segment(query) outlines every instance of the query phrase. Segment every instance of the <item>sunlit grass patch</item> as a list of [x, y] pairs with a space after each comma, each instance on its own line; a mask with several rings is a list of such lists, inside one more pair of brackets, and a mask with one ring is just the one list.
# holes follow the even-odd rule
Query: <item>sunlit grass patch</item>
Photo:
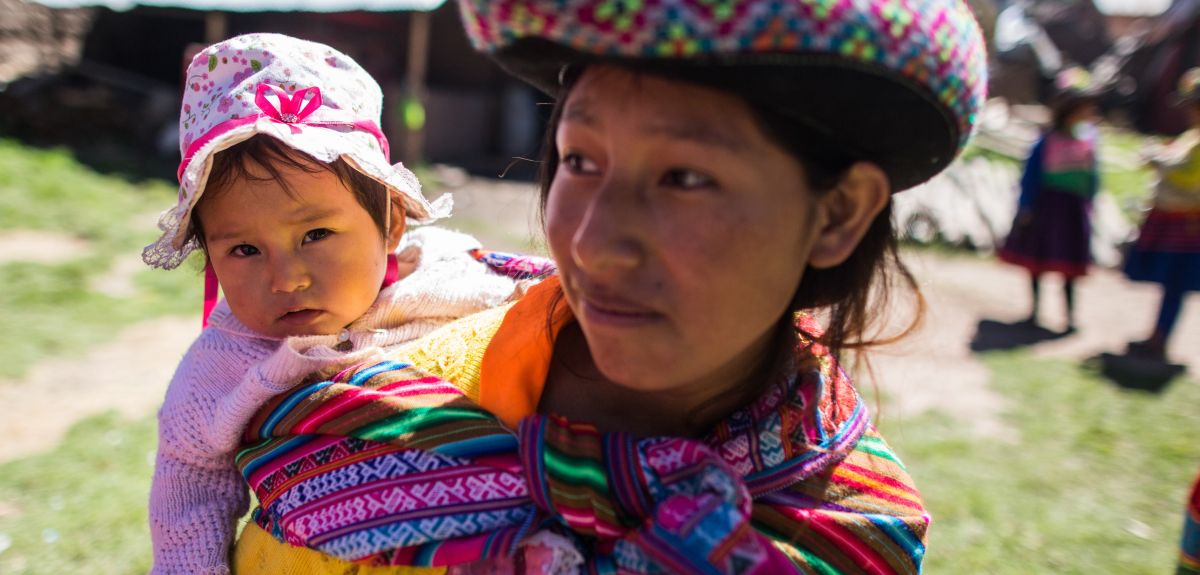
[[[66, 150], [37, 150], [0, 139], [0, 231], [29, 230], [59, 233], [85, 241], [89, 248], [85, 252], [50, 264], [33, 262], [14, 257], [0, 267], [0, 312], [6, 319], [0, 323], [0, 379], [17, 378], [33, 364], [46, 357], [80, 353], [87, 348], [111, 339], [115, 332], [139, 320], [167, 314], [195, 313], [200, 309], [201, 277], [188, 266], [172, 272], [139, 271], [133, 278], [134, 291], [116, 297], [92, 291], [90, 284], [123, 259], [137, 259], [141, 247], [156, 238], [158, 233], [147, 214], [163, 210], [172, 203], [176, 190], [169, 182], [155, 181], [134, 184], [116, 177], [100, 175], [75, 161]], [[37, 244], [25, 248], [36, 251]]]
[[150, 551], [146, 505], [153, 466], [153, 451], [155, 444], [155, 425], [153, 417], [131, 422], [111, 414], [86, 420], [75, 426], [58, 448], [44, 454], [0, 464], [0, 574], [50, 574], [83, 573], [127, 574], [146, 573], [150, 567]]
[[889, 436], [914, 474], [934, 518], [925, 571], [940, 574], [1068, 574], [1083, 573], [1157, 574], [1173, 572], [1186, 491], [1200, 466], [1200, 409], [1200, 386], [1193, 380], [1178, 378], [1160, 395], [1122, 390], [1083, 367], [1059, 360], [1039, 360], [1022, 351], [981, 356], [993, 372], [993, 387], [1010, 398], [1013, 409], [1005, 416], [1020, 438], [1017, 443], [967, 436], [952, 418], [933, 414], [905, 421], [903, 432]]

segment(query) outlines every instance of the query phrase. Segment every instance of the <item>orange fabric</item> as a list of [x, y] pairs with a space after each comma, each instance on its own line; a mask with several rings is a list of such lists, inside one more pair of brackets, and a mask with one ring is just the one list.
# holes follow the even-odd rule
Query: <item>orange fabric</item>
[[535, 414], [550, 366], [555, 340], [559, 332], [574, 317], [561, 294], [559, 277], [553, 275], [533, 287], [509, 309], [482, 358], [480, 379], [479, 402], [484, 409], [494, 414], [506, 425], [513, 428], [525, 417]]

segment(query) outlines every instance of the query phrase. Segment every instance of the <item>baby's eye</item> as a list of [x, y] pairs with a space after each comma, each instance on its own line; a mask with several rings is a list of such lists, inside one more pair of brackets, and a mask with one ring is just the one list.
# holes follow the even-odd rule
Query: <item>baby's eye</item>
[[248, 244], [239, 244], [230, 249], [230, 254], [239, 257], [247, 257], [259, 254], [261, 252], [255, 247]]
[[687, 169], [671, 169], [664, 174], [661, 180], [661, 185], [689, 190], [713, 187], [716, 183], [714, 179], [706, 175], [696, 171]]
[[577, 153], [566, 153], [562, 159], [562, 163], [571, 173], [579, 175], [589, 175], [597, 173], [599, 170], [598, 165], [594, 162]]
[[318, 241], [327, 237], [333, 233], [329, 229], [322, 228], [307, 231], [304, 237], [304, 243]]

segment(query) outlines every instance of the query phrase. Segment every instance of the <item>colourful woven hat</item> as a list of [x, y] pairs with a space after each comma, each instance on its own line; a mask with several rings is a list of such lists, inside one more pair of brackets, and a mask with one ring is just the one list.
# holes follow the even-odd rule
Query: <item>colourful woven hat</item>
[[203, 193], [215, 153], [260, 134], [274, 138], [327, 164], [340, 158], [365, 175], [381, 182], [404, 207], [409, 219], [423, 224], [448, 215], [450, 207], [449, 195], [432, 204], [423, 197], [417, 178], [399, 163], [391, 165], [387, 140], [379, 127], [383, 92], [371, 76], [349, 57], [325, 45], [276, 34], [246, 34], [213, 45], [200, 52], [188, 66], [180, 118], [180, 146], [182, 158], [178, 173], [180, 184], [177, 205], [163, 213], [158, 223], [163, 235], [143, 251], [143, 260], [150, 266], [168, 269], [176, 268], [198, 244], [186, 238], [192, 209]]
[[714, 85], [786, 115], [826, 146], [836, 147], [854, 157], [874, 161], [886, 170], [896, 191], [925, 181], [947, 166], [968, 141], [985, 98], [987, 77], [985, 45], [976, 20], [963, 0], [460, 0], [465, 27], [476, 49], [490, 54], [509, 72], [554, 95], [560, 72], [566, 65], [611, 62]]

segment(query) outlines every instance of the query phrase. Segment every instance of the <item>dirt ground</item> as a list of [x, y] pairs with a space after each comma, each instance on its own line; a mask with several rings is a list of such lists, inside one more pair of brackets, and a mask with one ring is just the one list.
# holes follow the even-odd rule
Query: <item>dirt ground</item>
[[[1003, 439], [1010, 435], [998, 415], [1005, 406], [1004, 399], [989, 388], [989, 373], [976, 359], [971, 345], [1004, 340], [1023, 333], [1013, 325], [1029, 313], [1028, 280], [1022, 271], [990, 260], [917, 251], [906, 255], [929, 305], [923, 327], [901, 342], [876, 351], [871, 358], [878, 387], [886, 397], [882, 425], [891, 429], [929, 409], [953, 415], [974, 432]], [[0, 462], [48, 449], [79, 419], [113, 409], [132, 417], [151, 415], [160, 401], [175, 366], [199, 329], [199, 317], [162, 318], [139, 324], [77, 359], [56, 358], [39, 364], [19, 381], [0, 381], [0, 403], [7, 413], [20, 413], [21, 417], [0, 418]], [[1130, 283], [1111, 270], [1097, 269], [1078, 284], [1078, 332], [1031, 345], [1038, 355], [1081, 361], [1104, 352], [1121, 353], [1126, 342], [1146, 337], [1158, 306], [1157, 286]], [[447, 224], [474, 232], [489, 247], [520, 250], [537, 249], [527, 238], [536, 225], [533, 185], [466, 178], [451, 170], [438, 174], [456, 198], [456, 217]], [[1200, 373], [1200, 297], [1192, 295], [1186, 305], [1168, 355], [1193, 375]], [[1063, 307], [1060, 285], [1052, 278], [1043, 285], [1043, 323], [1054, 330], [1063, 327]], [[117, 262], [113, 274], [93, 288], [120, 291], [123, 279], [139, 267], [127, 262]], [[20, 258], [21, 244], [10, 234], [0, 238], [0, 262]], [[63, 253], [82, 247], [62, 240]], [[898, 319], [906, 313], [904, 302], [895, 309]], [[39, 236], [36, 241], [44, 248], [47, 239]]]
[[15, 262], [27, 262], [50, 265], [70, 260], [87, 253], [90, 247], [84, 240], [49, 232], [26, 230], [0, 232], [0, 264]]
[[[1066, 335], [1055, 333], [1065, 327], [1065, 307], [1061, 280], [1053, 275], [1042, 281], [1040, 321], [1049, 330], [1032, 330], [1017, 324], [1029, 314], [1031, 299], [1028, 277], [1023, 270], [987, 259], [943, 255], [928, 251], [910, 251], [904, 256], [918, 280], [929, 307], [921, 328], [903, 341], [879, 350], [872, 357], [879, 386], [887, 397], [884, 425], [933, 409], [955, 416], [975, 432], [1005, 438], [1011, 437], [997, 415], [1005, 408], [1004, 399], [989, 388], [989, 372], [977, 361], [972, 348], [999, 349], [1046, 337], [1030, 346], [1036, 355], [1082, 362], [1106, 353], [1123, 354], [1127, 342], [1146, 338], [1157, 314], [1160, 293], [1156, 285], [1130, 283], [1117, 271], [1097, 268], [1077, 282], [1076, 307], [1078, 332]], [[1193, 381], [1200, 370], [1200, 296], [1190, 295], [1167, 352], [1172, 362], [1187, 370]]]

